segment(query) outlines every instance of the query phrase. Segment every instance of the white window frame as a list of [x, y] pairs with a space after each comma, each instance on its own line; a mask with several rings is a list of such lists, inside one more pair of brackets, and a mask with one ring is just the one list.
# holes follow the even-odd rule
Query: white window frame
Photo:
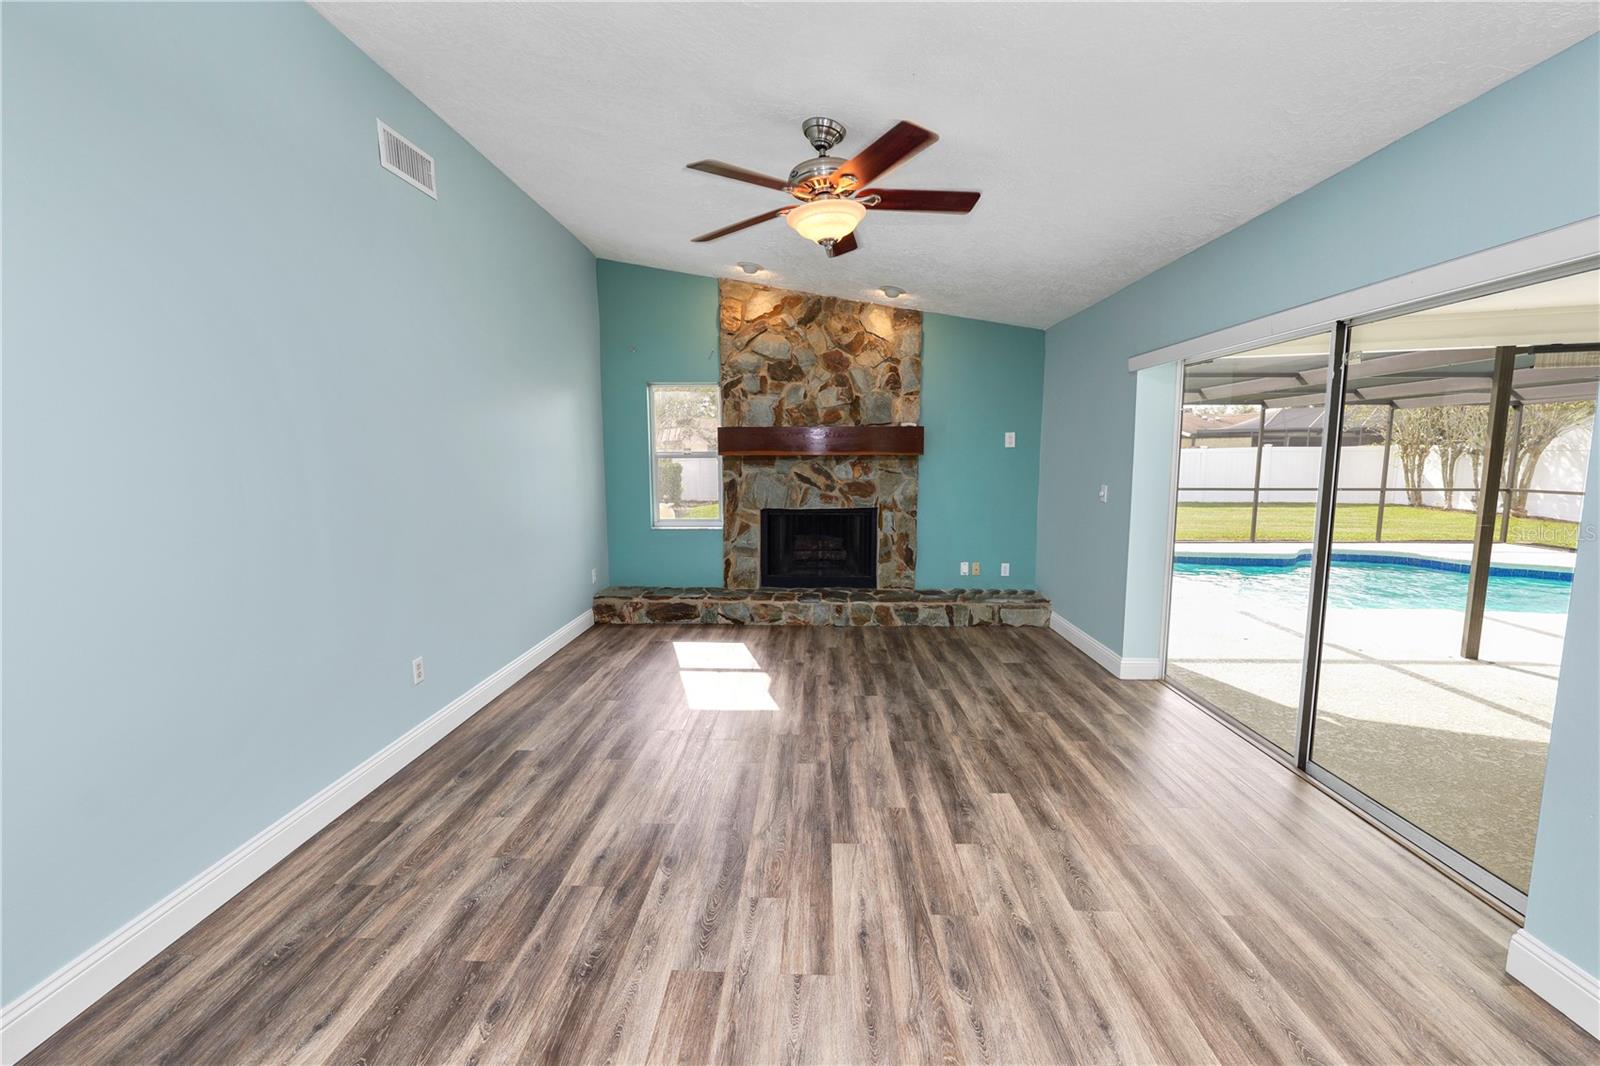
[[[654, 398], [657, 390], [709, 389], [716, 394], [721, 394], [718, 385], [713, 382], [652, 382], [647, 385], [646, 397], [648, 482], [649, 486], [649, 513], [652, 528], [670, 530], [721, 530], [723, 526], [720, 487], [722, 479], [721, 456], [716, 450], [700, 452], [657, 451]], [[717, 464], [718, 501], [719, 515], [714, 519], [664, 519], [659, 516], [659, 497], [656, 482], [659, 459], [714, 459]]]

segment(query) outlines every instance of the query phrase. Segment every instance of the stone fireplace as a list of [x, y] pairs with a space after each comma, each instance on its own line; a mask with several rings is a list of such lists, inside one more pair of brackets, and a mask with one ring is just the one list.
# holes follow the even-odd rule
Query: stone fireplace
[[664, 624], [884, 626], [1045, 626], [1050, 620], [1050, 603], [1032, 590], [915, 588], [919, 460], [925, 437], [920, 422], [922, 320], [919, 312], [723, 280], [719, 285], [721, 421], [719, 451], [723, 457], [723, 587], [615, 587], [602, 590], [594, 599], [594, 619], [606, 624]]
[[[719, 285], [722, 424], [729, 427], [886, 426], [920, 422], [922, 320], [920, 312], [724, 280]], [[873, 588], [908, 589], [915, 586], [918, 459], [899, 455], [727, 456], [723, 460], [724, 582], [728, 588], [754, 588], [762, 584], [763, 512], [788, 512], [814, 509], [871, 510], [876, 520]]]

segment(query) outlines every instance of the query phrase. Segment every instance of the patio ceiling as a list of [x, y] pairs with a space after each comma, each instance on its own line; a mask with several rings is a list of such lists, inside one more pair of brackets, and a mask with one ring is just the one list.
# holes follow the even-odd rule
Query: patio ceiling
[[[1591, 400], [1600, 381], [1600, 272], [1592, 270], [1355, 326], [1351, 331], [1346, 383], [1348, 402], [1409, 408], [1489, 403], [1497, 350], [1516, 349], [1510, 396], [1511, 404]], [[1263, 405], [1269, 408], [1305, 408], [1325, 402], [1331, 334], [1326, 332], [1189, 365], [1184, 369], [1186, 404]]]
[[[1367, 358], [1349, 368], [1353, 386], [1347, 393], [1348, 402], [1388, 404], [1403, 408], [1487, 403], [1492, 374], [1494, 349], [1467, 350], [1453, 349], [1446, 351], [1422, 351]], [[1326, 367], [1320, 366], [1290, 375], [1237, 379], [1225, 359], [1187, 367], [1185, 394], [1186, 404], [1264, 404], [1270, 408], [1303, 407], [1322, 403], [1325, 398]], [[1543, 366], [1538, 352], [1520, 353], [1512, 379], [1513, 403], [1539, 403], [1592, 400], [1600, 383], [1600, 351], [1587, 354], [1587, 364], [1572, 359], [1577, 365]], [[1447, 371], [1439, 367], [1446, 361], [1454, 363]], [[1466, 363], [1458, 361], [1469, 355], [1479, 356]]]

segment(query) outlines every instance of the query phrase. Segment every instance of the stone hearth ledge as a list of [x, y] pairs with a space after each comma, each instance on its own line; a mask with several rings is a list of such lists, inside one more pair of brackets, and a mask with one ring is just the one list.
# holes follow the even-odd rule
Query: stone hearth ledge
[[717, 624], [875, 626], [1048, 626], [1051, 603], [1035, 590], [995, 589], [920, 589], [653, 587], [608, 587], [594, 596], [593, 609], [596, 624]]

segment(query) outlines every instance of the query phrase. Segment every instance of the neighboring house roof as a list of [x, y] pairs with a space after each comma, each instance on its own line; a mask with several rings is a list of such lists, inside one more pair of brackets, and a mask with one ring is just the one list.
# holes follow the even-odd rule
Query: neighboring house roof
[[660, 442], [664, 450], [687, 452], [715, 451], [717, 447], [716, 432], [714, 426], [708, 430], [696, 425], [663, 426], [659, 431]]
[[1259, 412], [1251, 411], [1228, 413], [1218, 413], [1185, 409], [1182, 419], [1182, 432], [1185, 437], [1200, 435], [1211, 436], [1234, 436], [1242, 433], [1253, 434]]

